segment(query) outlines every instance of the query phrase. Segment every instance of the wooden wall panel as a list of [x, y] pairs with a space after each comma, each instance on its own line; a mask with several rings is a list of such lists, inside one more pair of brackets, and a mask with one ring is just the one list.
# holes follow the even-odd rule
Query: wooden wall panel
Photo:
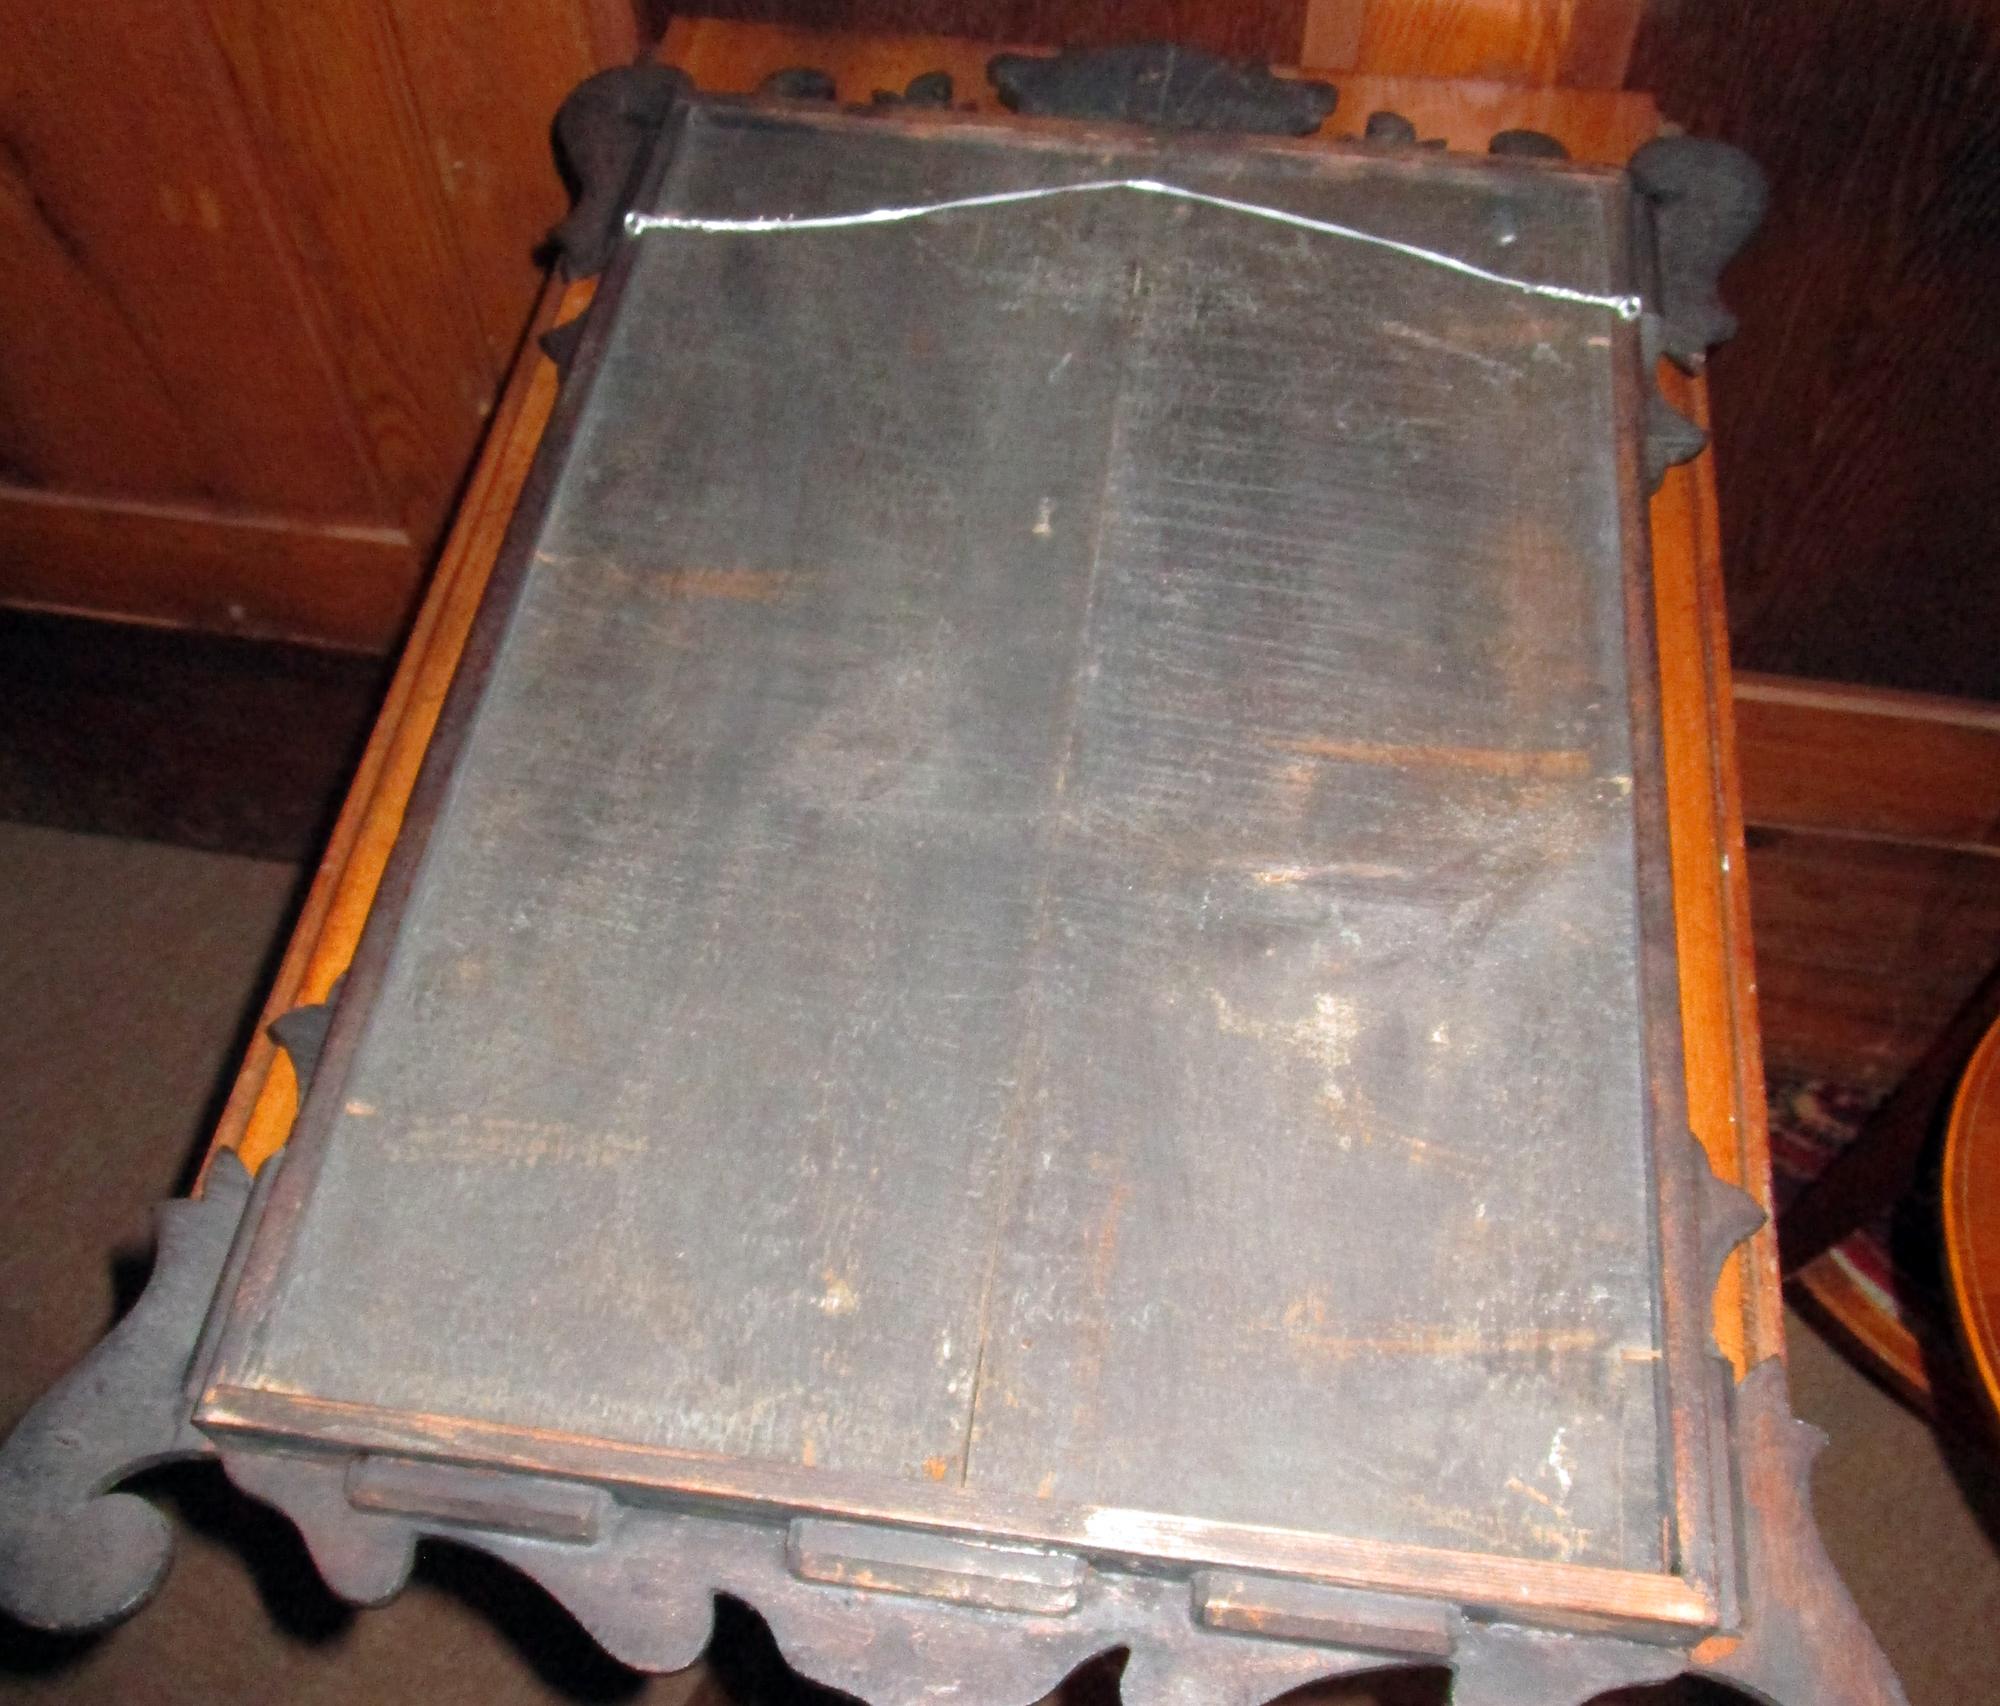
[[2000, 63], [2000, 0], [1869, 0], [1822, 6], [1761, 0], [1650, 0], [1633, 59], [1632, 82], [1655, 92], [1667, 117], [1746, 146], [1770, 172], [1774, 196], [1764, 232], [1731, 270], [1724, 291], [1743, 319], [1740, 335], [1714, 357], [1712, 378], [1733, 632], [1740, 661], [1756, 669], [2000, 700], [2000, 575], [1994, 567], [2000, 510], [1990, 423], [2000, 405]]
[[630, 0], [530, 0], [479, 16], [462, 0], [154, 0], [134, 8], [97, 0], [55, 6], [0, 0], [0, 5], [0, 600], [382, 649], [395, 642], [538, 287], [532, 251], [563, 205], [547, 142], [555, 106], [574, 81], [636, 47], [638, 14]]
[[205, 21], [192, 7], [81, 0], [59, 8], [24, 0], [0, 1], [0, 217], [6, 221], [0, 254], [0, 411], [7, 423], [4, 478], [23, 486], [218, 503], [327, 519], [375, 516], [379, 492], [324, 342], [316, 335], [306, 285], [284, 234]]
[[1749, 840], [1749, 870], [1767, 1054], [1774, 1068], [1887, 1090], [1909, 1068], [2000, 956], [2000, 709], [1962, 701], [1749, 675], [1737, 682], [1738, 739]]
[[380, 0], [206, 0], [285, 225], [316, 291], [318, 310], [392, 516], [425, 544], [438, 532], [497, 385], [500, 367], [480, 331], [474, 296], [438, 186], [387, 8]]
[[1774, 1072], [1824, 1077], [1885, 1093], [1909, 1070], [2000, 956], [2000, 859], [1962, 851], [1761, 828], [1748, 829], [1751, 904], [1767, 1062]]
[[1858, 689], [1770, 676], [1739, 675], [1736, 686], [1739, 749], [1746, 780], [1755, 784], [1757, 822], [1772, 827], [1930, 844], [2000, 854], [2000, 706], [1882, 690]]
[[1542, 86], [1614, 88], [1622, 86], [1643, 0], [1310, 0], [1304, 24], [1303, 62], [1311, 67], [1374, 73], [1496, 80]]
[[380, 652], [398, 632], [423, 566], [423, 555], [399, 528], [302, 520], [206, 506], [33, 492], [0, 485], [0, 552], [10, 603], [74, 613], [115, 612], [158, 623], [274, 638], [308, 637], [325, 645]]
[[492, 369], [501, 372], [511, 360], [544, 272], [535, 257], [538, 244], [566, 212], [567, 200], [549, 154], [549, 123], [568, 90], [597, 67], [631, 60], [639, 48], [637, 27], [629, 6], [595, 7], [593, 17], [571, 0], [518, 0], [498, 19], [492, 7], [467, 0], [388, 0], [411, 91], [421, 116], [441, 197], [456, 236]]

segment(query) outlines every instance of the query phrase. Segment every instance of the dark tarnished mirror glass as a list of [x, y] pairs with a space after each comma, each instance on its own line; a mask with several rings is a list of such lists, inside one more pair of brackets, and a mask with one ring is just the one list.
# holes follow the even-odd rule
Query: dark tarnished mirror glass
[[[1695, 1621], [1717, 1591], [1702, 1288], [1692, 1266], [1640, 481], [1638, 331], [1609, 306], [1514, 291], [1408, 253], [1156, 194], [1110, 190], [819, 232], [650, 231], [625, 242], [431, 773], [254, 1252], [203, 1420], [368, 1445], [429, 1438], [464, 1460], [556, 1465], [731, 1506], [899, 1517], [1128, 1558], [1305, 1568], [1366, 1557], [1404, 1587], [1484, 1559], [1567, 1600]], [[677, 119], [643, 206], [714, 217], [834, 214], [1090, 180], [1161, 178], [1599, 297], [1632, 290], [1624, 176], [1533, 162], [1079, 133], [696, 104]], [[1597, 1599], [1543, 1565], [1611, 1573]]]

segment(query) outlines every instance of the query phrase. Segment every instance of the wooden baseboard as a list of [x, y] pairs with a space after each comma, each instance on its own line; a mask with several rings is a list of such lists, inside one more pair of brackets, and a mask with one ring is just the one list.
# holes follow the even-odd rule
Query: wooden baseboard
[[247, 514], [199, 505], [171, 505], [54, 493], [0, 483], [0, 604], [380, 652], [396, 643], [419, 583], [423, 562], [410, 537], [401, 529], [333, 524]]
[[1775, 1072], [1828, 1076], [1885, 1091], [1909, 1067], [2000, 955], [2000, 707], [1877, 689], [1750, 675], [1737, 677], [1735, 702], [1766, 1056]]

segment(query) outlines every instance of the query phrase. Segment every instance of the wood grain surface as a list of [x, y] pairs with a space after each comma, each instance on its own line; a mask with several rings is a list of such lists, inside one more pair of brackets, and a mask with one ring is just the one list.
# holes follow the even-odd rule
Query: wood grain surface
[[[148, 622], [275, 638], [306, 633], [322, 644], [369, 651], [400, 625], [425, 556], [400, 526], [344, 523], [207, 503], [127, 499], [0, 483], [0, 547], [11, 601], [48, 610], [95, 614], [113, 610], [142, 615]], [[289, 564], [291, 574], [273, 575], [275, 563]]]
[[387, 511], [427, 550], [446, 517], [456, 481], [474, 445], [500, 369], [480, 335], [464, 268], [450, 229], [386, 8], [366, 0], [335, 6], [297, 6], [278, 0], [204, 0], [264, 177], [312, 298], [308, 311], [339, 371], [341, 396], [365, 441]]
[[[214, 1147], [232, 1147], [254, 1170], [284, 1145], [297, 1107], [297, 1087], [289, 1062], [268, 1036], [268, 1023], [293, 1007], [322, 1001], [348, 964], [370, 909], [446, 692], [557, 392], [555, 366], [530, 345], [515, 362], [496, 411], [493, 434], [467, 489], [440, 561], [312, 882], [263, 1008], [259, 1026], [219, 1120]], [[530, 325], [531, 332], [575, 317], [587, 308], [595, 287], [588, 281], [574, 286], [547, 285]]]
[[1988, 0], [1920, 0], [1904, 5], [1787, 6], [1750, 1], [1653, 0], [1633, 52], [1632, 82], [1655, 92], [1670, 119], [1745, 147], [1769, 173], [1773, 195], [1763, 231], [1731, 269], [1724, 293], [1743, 321], [1738, 337], [1714, 356], [1713, 381], [1733, 634], [1747, 668], [1989, 699], [2000, 698], [2000, 579], [1990, 569], [2000, 503], [1982, 423], [2000, 400], [2000, 345], [1990, 332], [1997, 299], [1993, 233], [2000, 228], [2000, 109], [1990, 95], [2000, 67], [2000, 10]]
[[[1771, 1166], [1737, 750], [1720, 535], [1711, 456], [1669, 470], [1650, 510], [1664, 748], [1669, 789], [1668, 827], [1673, 849], [1674, 907], [1690, 1126], [1719, 1177], [1738, 1184], [1769, 1211]], [[1768, 1223], [1725, 1263], [1714, 1302], [1716, 1343], [1740, 1375], [1784, 1349], [1783, 1312], [1774, 1224]], [[1675, 371], [1661, 370], [1667, 399], [1691, 419], [1708, 424], [1705, 387]]]
[[1837, 684], [1757, 676], [1739, 680], [1736, 697], [1743, 752], [1767, 1051], [1778, 1070], [1886, 1090], [1909, 1068], [2000, 954], [2000, 712], [1976, 702]]
[[638, 47], [635, 21], [629, 4], [581, 5], [575, 0], [521, 0], [501, 14], [464, 0], [387, 0], [410, 91], [420, 119], [428, 164], [433, 171], [494, 374], [504, 372], [515, 356], [527, 309], [541, 286], [538, 246], [567, 210], [567, 199], [550, 159], [549, 128], [560, 102], [588, 69], [630, 61]]
[[546, 133], [560, 94], [610, 55], [629, 57], [637, 31], [614, 0], [540, 0], [506, 15], [361, 0], [297, 7], [252, 0], [170, 0], [135, 13], [91, 0], [71, 7], [0, 6], [9, 49], [0, 87], [0, 599], [10, 602], [387, 651], [400, 635], [537, 288], [533, 252], [561, 203]]
[[1502, 80], [1525, 85], [1616, 89], [1624, 84], [1627, 62], [1643, 6], [1637, 0], [1344, 0], [1308, 0], [1301, 55], [1306, 64], [1371, 73]]
[[1984, 1390], [1991, 1422], [2000, 1423], [2000, 1025], [1995, 1025], [1974, 1055], [1954, 1103], [1947, 1134], [1942, 1195], [1946, 1249], [1951, 1283], [1965, 1344]]
[[[464, 399], [489, 397], [534, 289], [528, 254], [558, 193], [542, 149], [553, 99], [580, 74], [628, 54], [641, 35], [625, 0], [538, 0], [498, 18], [450, 5], [354, 0], [314, 12], [342, 40], [260, 97], [255, 64], [320, 26], [241, 0], [176, 1], [131, 20], [95, 1], [61, 9], [17, 6], [5, 16], [18, 73], [5, 84], [0, 300], [10, 331], [0, 382], [0, 480], [83, 501], [202, 506], [346, 527], [405, 529], [425, 547], [464, 461]], [[1657, 0], [1634, 49], [1630, 82], [1659, 92], [1679, 122], [1747, 145], [1774, 174], [1770, 229], [1730, 280], [1746, 330], [1718, 359], [1737, 640], [1755, 667], [2000, 697], [1989, 657], [1970, 639], [1995, 627], [1993, 577], [1974, 572], [1993, 529], [1980, 442], [1956, 424], [1982, 418], [2000, 381], [1982, 319], [1988, 297], [1981, 239], [1996, 196], [1992, 104], [1978, 95], [1997, 57], [1991, 0], [1925, 0], [1911, 9], [1702, 6]], [[1629, 0], [1350, 0], [1062, 5], [1054, 1], [740, 0], [735, 15], [863, 31], [930, 29], [1031, 46], [1152, 36], [1347, 73], [1336, 129], [1356, 129], [1373, 106], [1422, 107], [1426, 94], [1370, 83], [1370, 71], [1488, 68], [1496, 77], [1607, 84], [1629, 23]], [[198, 584], [206, 566], [163, 543], [160, 569], [142, 549], [121, 575], [84, 570], [66, 597], [55, 542], [24, 536], [0, 560], [0, 597], [387, 647], [422, 566], [406, 570], [396, 614], [355, 631], [339, 568], [274, 540], [276, 565], [241, 597]], [[1596, 157], [1583, 107], [1561, 101], [1519, 113]], [[960, 98], [981, 97], [977, 45], [961, 56]], [[883, 46], [879, 87], [901, 87], [895, 48]]]
[[265, 176], [236, 98], [229, 68], [198, 9], [180, 4], [134, 10], [99, 0], [59, 9], [10, 1], [0, 12], [11, 70], [0, 87], [0, 203], [0, 321], [7, 328], [0, 372], [0, 477], [13, 484], [74, 494], [235, 506], [318, 521], [382, 523], [381, 489], [359, 428], [342, 399], [340, 367], [318, 328], [310, 285], [285, 235], [282, 189]]
[[1885, 1090], [1911, 1065], [2000, 953], [2000, 714], [1978, 703], [1876, 689], [1752, 676], [1738, 690], [1768, 1053], [1779, 1069]]
[[1749, 856], [1762, 1002], [1774, 1070], [1885, 1092], [1918, 1057], [2000, 955], [2000, 879], [1994, 855], [1942, 846], [1752, 826]]
[[1735, 698], [1744, 775], [1754, 820], [1761, 826], [2000, 853], [2000, 706], [1934, 696], [1758, 675], [1737, 676]]

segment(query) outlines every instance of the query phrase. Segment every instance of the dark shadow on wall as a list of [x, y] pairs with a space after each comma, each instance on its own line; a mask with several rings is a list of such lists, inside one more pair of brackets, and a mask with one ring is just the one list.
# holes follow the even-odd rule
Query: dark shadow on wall
[[1630, 69], [1629, 86], [1654, 92], [1667, 118], [1747, 148], [1768, 171], [1773, 192], [1764, 230], [1724, 278], [1724, 294], [1743, 324], [1713, 359], [1711, 379], [1732, 635], [1740, 667], [2000, 700], [1999, 484], [1990, 422], [2000, 414], [2000, 57], [2000, 0], [1649, 0]]

